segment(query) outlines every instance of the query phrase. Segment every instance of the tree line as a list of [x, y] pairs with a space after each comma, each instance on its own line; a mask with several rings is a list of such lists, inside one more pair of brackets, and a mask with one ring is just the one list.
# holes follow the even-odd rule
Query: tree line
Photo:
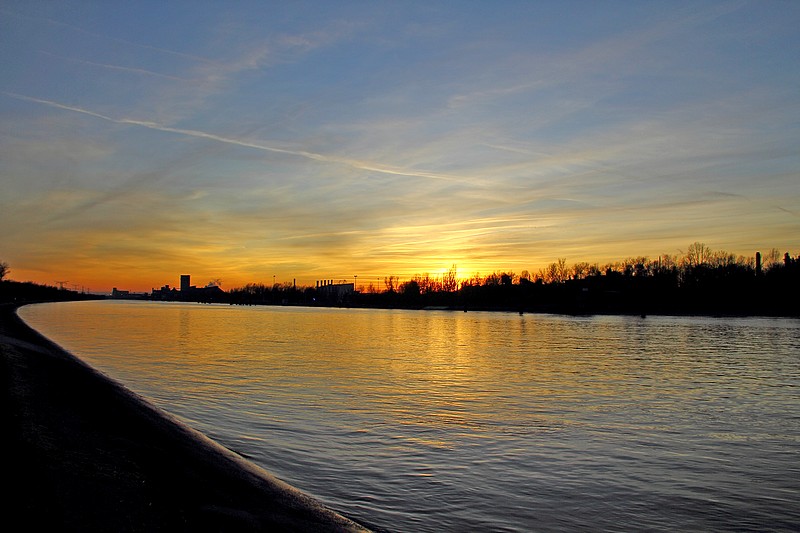
[[28, 282], [19, 282], [5, 279], [11, 270], [7, 262], [0, 262], [0, 304], [4, 304], [21, 305], [27, 303], [97, 299], [98, 296], [87, 294], [65, 289], [59, 287]]
[[604, 264], [581, 262], [570, 264], [563, 257], [533, 273], [525, 270], [518, 274], [510, 271], [493, 272], [487, 275], [475, 274], [465, 279], [459, 279], [456, 265], [441, 275], [417, 274], [404, 281], [395, 276], [386, 276], [380, 289], [371, 284], [332, 302], [323, 292], [312, 287], [298, 287], [292, 284], [273, 285], [251, 284], [229, 291], [230, 303], [260, 304], [341, 305], [357, 307], [407, 308], [440, 308], [464, 310], [495, 310], [584, 314], [618, 313], [644, 314], [799, 315], [800, 258], [773, 249], [762, 255], [744, 256], [713, 250], [703, 243], [694, 242], [681, 254], [667, 254], [654, 258], [638, 256]]
[[[703, 243], [694, 242], [681, 254], [650, 257], [632, 257], [604, 264], [582, 262], [568, 264], [564, 257], [534, 272], [495, 271], [487, 275], [475, 274], [465, 279], [459, 278], [456, 264], [442, 275], [416, 274], [403, 282], [398, 276], [385, 276], [382, 289], [372, 284], [354, 291], [337, 292], [287, 283], [276, 284], [250, 283], [215, 296], [214, 302], [249, 305], [310, 305], [422, 309], [437, 308], [460, 310], [494, 310], [580, 314], [695, 314], [800, 316], [800, 257], [773, 249], [762, 255], [744, 256], [713, 250]], [[6, 263], [0, 263], [0, 301], [62, 300], [90, 297], [55, 287], [4, 280], [10, 270]]]

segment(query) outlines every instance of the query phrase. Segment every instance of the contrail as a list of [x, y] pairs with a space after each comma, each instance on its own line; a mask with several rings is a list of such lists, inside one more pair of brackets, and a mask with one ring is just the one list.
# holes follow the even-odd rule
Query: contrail
[[210, 140], [237, 146], [275, 153], [291, 155], [321, 162], [344, 165], [361, 170], [376, 172], [389, 175], [420, 177], [453, 182], [464, 182], [464, 179], [437, 173], [396, 168], [359, 161], [320, 154], [303, 150], [294, 150], [276, 147], [214, 134], [198, 130], [169, 127], [156, 122], [122, 118], [116, 118], [79, 107], [64, 104], [57, 102], [9, 92], [2, 93], [16, 99], [32, 102], [60, 109], [84, 114], [110, 122], [120, 124], [138, 126], [154, 130]]

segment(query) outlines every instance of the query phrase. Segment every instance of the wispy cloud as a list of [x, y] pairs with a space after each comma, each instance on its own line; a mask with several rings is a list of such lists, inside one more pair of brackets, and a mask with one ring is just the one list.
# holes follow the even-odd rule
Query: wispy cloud
[[165, 74], [145, 69], [125, 66], [102, 63], [75, 58], [67, 57], [42, 50], [39, 50], [41, 54], [75, 63], [112, 70], [140, 75], [144, 75], [176, 81], [189, 82], [193, 80], [172, 75]]
[[53, 101], [12, 93], [4, 92], [7, 96], [21, 100], [32, 102], [64, 110], [83, 114], [117, 124], [137, 126], [153, 130], [176, 134], [274, 153], [300, 157], [319, 162], [348, 166], [356, 169], [384, 174], [404, 176], [410, 176], [457, 182], [462, 180], [455, 176], [418, 170], [398, 168], [365, 161], [361, 161], [302, 150], [278, 147], [243, 139], [239, 139], [191, 129], [177, 128], [164, 125], [151, 121], [123, 118], [116, 118], [86, 109]]
[[131, 41], [110, 35], [91, 31], [79, 26], [71, 24], [49, 17], [40, 17], [24, 13], [18, 10], [14, 10], [2, 9], [3, 13], [14, 17], [31, 20], [40, 20], [51, 26], [64, 28], [74, 32], [88, 36], [95, 39], [107, 42], [113, 42], [143, 50], [147, 50], [196, 62], [207, 63], [214, 63], [214, 60], [194, 54], [138, 42]]

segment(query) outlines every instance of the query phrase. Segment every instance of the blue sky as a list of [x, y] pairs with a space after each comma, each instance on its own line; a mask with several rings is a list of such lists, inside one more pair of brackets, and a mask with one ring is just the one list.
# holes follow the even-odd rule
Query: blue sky
[[73, 2], [0, 2], [0, 225], [0, 260], [10, 263], [13, 279], [47, 282], [65, 279], [102, 291], [115, 286], [140, 290], [176, 282], [179, 274], [191, 273], [199, 284], [220, 277], [228, 288], [250, 282], [331, 279], [381, 280], [384, 276], [439, 272], [457, 263], [460, 276], [504, 270], [533, 272], [558, 258], [602, 263], [634, 255], [678, 254], [694, 241], [745, 256], [773, 248], [800, 254], [800, 5], [790, 1], [674, 2]]

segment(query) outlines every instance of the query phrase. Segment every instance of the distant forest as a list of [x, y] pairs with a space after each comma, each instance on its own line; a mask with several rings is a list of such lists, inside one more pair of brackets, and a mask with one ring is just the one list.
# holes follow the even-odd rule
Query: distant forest
[[88, 300], [102, 299], [102, 296], [94, 295], [47, 285], [43, 285], [31, 282], [21, 282], [6, 280], [0, 281], [0, 305], [8, 304], [21, 305], [31, 303]]
[[800, 316], [800, 258], [774, 249], [762, 256], [758, 253], [748, 257], [712, 250], [703, 243], [695, 242], [681, 255], [662, 255], [655, 259], [636, 257], [602, 265], [583, 262], [570, 265], [565, 259], [560, 259], [535, 273], [494, 272], [484, 276], [476, 274], [467, 279], [459, 279], [455, 265], [442, 276], [416, 275], [406, 281], [394, 276], [385, 276], [382, 287], [369, 286], [350, 293], [326, 293], [314, 287], [297, 287], [292, 284], [251, 284], [230, 290], [227, 301], [234, 304], [333, 305], [355, 307], [400, 308], [414, 309], [493, 310], [579, 314], [683, 314]]
[[[534, 273], [494, 272], [487, 275], [475, 274], [466, 279], [459, 278], [456, 265], [441, 276], [416, 275], [406, 281], [394, 276], [386, 276], [380, 288], [373, 283], [353, 289], [355, 284], [329, 287], [305, 287], [288, 283], [268, 285], [254, 282], [228, 291], [196, 292], [183, 295], [175, 291], [177, 300], [246, 305], [294, 305], [417, 309], [481, 310], [578, 314], [669, 314], [800, 316], [800, 258], [774, 249], [763, 255], [757, 253], [748, 257], [712, 250], [703, 243], [695, 242], [681, 255], [662, 255], [657, 258], [635, 257], [602, 265], [583, 262], [569, 265], [565, 259], [560, 259]], [[4, 280], [9, 271], [7, 263], [0, 263], [0, 303], [89, 299], [98, 297], [50, 286]]]
[[98, 299], [98, 296], [73, 291], [53, 286], [39, 284], [31, 282], [18, 282], [5, 279], [11, 270], [7, 262], [0, 262], [0, 304], [19, 304], [41, 302], [66, 301]]

